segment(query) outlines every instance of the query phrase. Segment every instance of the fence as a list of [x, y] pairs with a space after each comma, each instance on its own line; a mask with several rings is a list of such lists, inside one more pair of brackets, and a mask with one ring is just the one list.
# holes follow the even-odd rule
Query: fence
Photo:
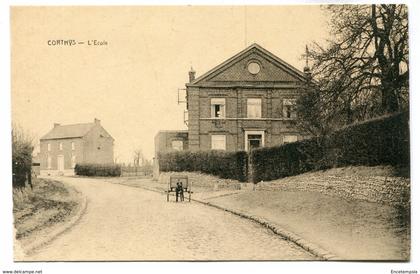
[[121, 166], [121, 176], [124, 177], [144, 176], [151, 176], [152, 174], [152, 168], [150, 167], [151, 168], [140, 166]]

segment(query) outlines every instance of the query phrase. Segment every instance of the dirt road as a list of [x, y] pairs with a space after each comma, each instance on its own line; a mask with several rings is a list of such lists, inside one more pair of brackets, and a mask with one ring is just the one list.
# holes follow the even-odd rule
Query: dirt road
[[166, 197], [158, 193], [122, 185], [107, 183], [101, 179], [69, 178], [62, 177], [60, 180], [73, 186], [87, 196], [88, 204], [86, 212], [78, 223], [70, 230], [49, 244], [38, 250], [26, 259], [32, 261], [84, 261], [107, 260], [315, 260], [313, 256], [295, 245], [278, 237], [268, 230], [258, 225], [228, 213], [196, 203], [185, 203], [166, 202]]

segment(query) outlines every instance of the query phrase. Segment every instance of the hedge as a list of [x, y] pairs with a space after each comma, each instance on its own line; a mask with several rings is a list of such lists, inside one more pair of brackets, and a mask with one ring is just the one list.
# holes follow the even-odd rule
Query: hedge
[[313, 138], [297, 142], [275, 147], [261, 148], [252, 151], [250, 157], [251, 162], [250, 167], [253, 181], [258, 182], [262, 180], [272, 180], [295, 175], [309, 171], [352, 165], [367, 165], [369, 166], [380, 165], [409, 166], [410, 158], [408, 113], [404, 112], [367, 121], [362, 123], [354, 124], [333, 132], [330, 136]]
[[186, 171], [193, 172], [200, 172], [217, 176], [226, 179], [233, 179], [241, 181], [247, 181], [248, 163], [248, 156], [246, 152], [242, 151], [236, 152], [214, 151], [199, 151], [195, 152], [187, 151], [181, 151], [179, 152], [159, 153], [159, 169], [163, 172], [173, 171], [178, 172]]
[[99, 176], [112, 177], [116, 177], [121, 175], [121, 168], [119, 165], [113, 164], [76, 164], [75, 169], [74, 168], [75, 172], [76, 175], [89, 176]]

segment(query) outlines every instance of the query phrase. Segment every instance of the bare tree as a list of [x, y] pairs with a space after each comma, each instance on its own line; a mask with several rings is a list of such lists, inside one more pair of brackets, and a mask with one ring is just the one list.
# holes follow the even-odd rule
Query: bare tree
[[[312, 75], [316, 82], [316, 90], [320, 94], [311, 99], [316, 100], [322, 110], [329, 112], [324, 116], [325, 121], [337, 125], [347, 124], [382, 114], [394, 112], [408, 108], [408, 79], [409, 75], [408, 48], [408, 24], [407, 7], [403, 5], [331, 5], [326, 7], [326, 11], [331, 14], [330, 28], [333, 39], [329, 41], [327, 46], [323, 47], [315, 42], [305, 56], [313, 61]], [[309, 92], [305, 95], [313, 96]]]
[[134, 150], [133, 154], [134, 166], [138, 167], [139, 166], [143, 164], [144, 157], [143, 154], [142, 149], [138, 148], [139, 149]]

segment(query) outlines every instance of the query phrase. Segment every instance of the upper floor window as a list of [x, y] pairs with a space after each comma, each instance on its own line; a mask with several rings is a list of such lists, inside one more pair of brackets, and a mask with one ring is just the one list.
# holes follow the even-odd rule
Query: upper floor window
[[283, 138], [283, 142], [284, 144], [289, 143], [296, 142], [298, 138], [298, 136], [296, 135], [285, 135]]
[[247, 117], [250, 118], [260, 118], [262, 117], [261, 112], [262, 114], [261, 107], [261, 98], [248, 98], [247, 101]]
[[211, 149], [216, 150], [226, 150], [226, 136], [224, 135], [211, 135]]
[[49, 142], [47, 145], [47, 151], [51, 151], [51, 145]]
[[172, 149], [180, 151], [183, 150], [183, 141], [181, 140], [173, 140], [172, 143]]
[[283, 99], [283, 117], [295, 119], [297, 117], [296, 108], [296, 99]]
[[59, 144], [59, 150], [63, 150], [63, 144], [61, 141]]
[[75, 143], [73, 142], [71, 142], [71, 149], [74, 150], [75, 150]]
[[212, 98], [211, 101], [211, 118], [225, 118], [225, 110], [226, 106], [225, 102], [225, 98]]

